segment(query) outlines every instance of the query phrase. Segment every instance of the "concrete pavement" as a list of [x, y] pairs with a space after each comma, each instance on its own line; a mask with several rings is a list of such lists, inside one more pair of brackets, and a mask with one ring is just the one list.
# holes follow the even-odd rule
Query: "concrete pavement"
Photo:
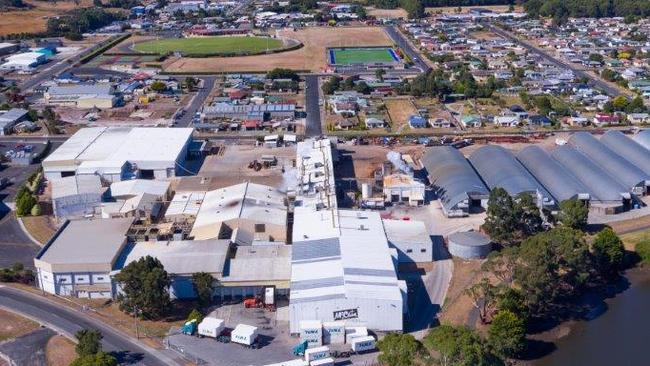
[[401, 33], [396, 26], [388, 26], [383, 29], [396, 44], [400, 48], [410, 57], [413, 62], [415, 67], [419, 68], [423, 72], [428, 72], [431, 68], [423, 61], [422, 56], [419, 51], [414, 48], [411, 44]]
[[[177, 127], [189, 127], [192, 123], [192, 121], [195, 115], [202, 107], [212, 90], [216, 81], [217, 76], [207, 76], [205, 77], [201, 77], [203, 84], [202, 88], [197, 91], [197, 93], [192, 100], [189, 106], [185, 108], [185, 113], [180, 119], [176, 120], [174, 126]], [[180, 79], [183, 76], [179, 76]]]
[[72, 310], [64, 306], [24, 291], [8, 287], [0, 287], [0, 306], [41, 323], [61, 333], [67, 337], [73, 337], [76, 332], [82, 329], [96, 329], [102, 332], [103, 336], [102, 344], [105, 351], [113, 353], [121, 364], [154, 366], [175, 365], [179, 364], [176, 360], [163, 352], [147, 346], [139, 342], [125, 334], [79, 311]]
[[305, 75], [305, 107], [307, 113], [306, 122], [306, 127], [305, 136], [310, 137], [319, 136], [323, 134], [322, 129], [320, 107], [319, 100], [320, 102], [320, 97], [319, 76], [315, 75]]

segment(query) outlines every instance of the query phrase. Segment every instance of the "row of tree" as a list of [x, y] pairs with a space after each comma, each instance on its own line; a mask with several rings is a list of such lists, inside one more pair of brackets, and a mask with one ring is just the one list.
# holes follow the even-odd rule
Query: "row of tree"
[[540, 16], [547, 17], [551, 17], [558, 23], [564, 23], [570, 17], [578, 18], [585, 17], [612, 17], [616, 16], [623, 17], [645, 17], [650, 16], [650, 2], [637, 0], [531, 0], [526, 0], [523, 4], [526, 12], [531, 16], [535, 17]]
[[490, 98], [496, 90], [505, 86], [503, 82], [497, 80], [493, 77], [488, 78], [485, 83], [478, 83], [466, 67], [460, 67], [451, 74], [447, 73], [440, 69], [436, 69], [419, 75], [411, 81], [405, 81], [396, 88], [398, 94], [408, 94], [414, 96], [427, 96], [441, 99], [450, 94], [461, 94], [468, 98]]
[[52, 17], [48, 19], [46, 30], [46, 36], [65, 36], [71, 39], [80, 39], [82, 33], [88, 32], [108, 25], [117, 20], [123, 19], [122, 15], [116, 12], [111, 12], [99, 7], [88, 7], [86, 8], [80, 8], [71, 10], [60, 16], [56, 17]]

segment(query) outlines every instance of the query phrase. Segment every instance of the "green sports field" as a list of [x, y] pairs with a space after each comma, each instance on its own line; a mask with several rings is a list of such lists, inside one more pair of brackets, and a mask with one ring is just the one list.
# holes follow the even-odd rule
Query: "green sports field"
[[203, 37], [154, 40], [135, 44], [133, 48], [138, 52], [164, 54], [171, 52], [180, 52], [184, 54], [235, 54], [258, 53], [270, 50], [281, 48], [283, 44], [280, 40], [263, 37], [236, 37], [225, 36], [221, 37]]
[[388, 48], [343, 48], [339, 49], [330, 49], [330, 63], [333, 64], [344, 65], [377, 63], [388, 63], [397, 61], [392, 49]]

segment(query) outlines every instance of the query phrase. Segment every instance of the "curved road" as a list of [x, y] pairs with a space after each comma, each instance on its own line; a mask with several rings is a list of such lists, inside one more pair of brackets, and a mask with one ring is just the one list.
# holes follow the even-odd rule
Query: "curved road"
[[154, 366], [177, 365], [176, 361], [156, 350], [138, 343], [134, 340], [97, 320], [76, 311], [71, 310], [63, 306], [18, 289], [0, 286], [0, 306], [17, 313], [40, 322], [69, 337], [74, 335], [79, 330], [86, 328], [96, 329], [102, 332], [103, 336], [102, 344], [105, 351], [113, 352], [121, 364]]

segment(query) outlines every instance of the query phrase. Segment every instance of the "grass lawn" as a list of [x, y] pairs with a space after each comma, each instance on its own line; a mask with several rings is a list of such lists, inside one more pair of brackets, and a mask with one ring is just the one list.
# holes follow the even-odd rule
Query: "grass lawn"
[[650, 229], [643, 230], [627, 233], [620, 236], [621, 239], [625, 245], [626, 249], [630, 250], [634, 250], [634, 249], [639, 242], [650, 239]]
[[395, 60], [393, 57], [389, 48], [355, 48], [353, 49], [335, 49], [331, 51], [334, 53], [334, 63], [339, 65], [344, 64], [357, 64], [381, 62], [394, 62]]
[[257, 53], [282, 47], [282, 43], [280, 40], [263, 37], [199, 37], [197, 38], [163, 39], [144, 42], [135, 44], [134, 49], [139, 52], [165, 54], [169, 52], [180, 52], [186, 54], [226, 54], [233, 53], [238, 54], [253, 53]]

